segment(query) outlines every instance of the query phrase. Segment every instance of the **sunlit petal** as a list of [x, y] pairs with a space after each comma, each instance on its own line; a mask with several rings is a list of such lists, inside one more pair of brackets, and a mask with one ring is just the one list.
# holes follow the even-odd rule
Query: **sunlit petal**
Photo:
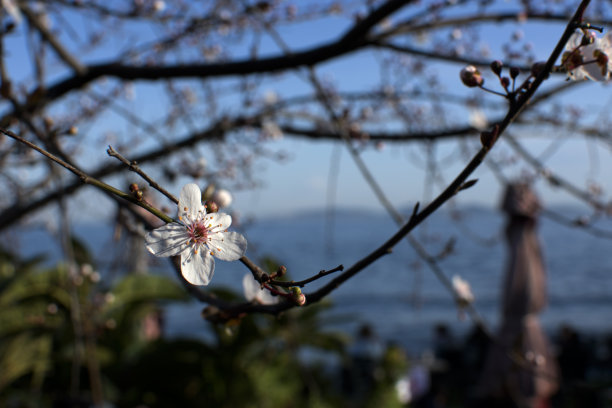
[[252, 274], [248, 273], [243, 278], [243, 290], [245, 298], [249, 301], [256, 301], [262, 304], [274, 304], [279, 302], [279, 296], [273, 296], [268, 289], [262, 289], [260, 283], [255, 280]]
[[259, 282], [258, 282], [253, 278], [252, 274], [248, 273], [243, 278], [242, 284], [243, 286], [243, 292], [245, 297], [248, 301], [252, 301], [256, 299], [257, 293], [261, 290]]
[[181, 257], [181, 271], [184, 278], [190, 283], [194, 285], [208, 285], [213, 276], [214, 272], [215, 263], [213, 258], [208, 251], [202, 250], [197, 252], [191, 251], [185, 251]]
[[231, 216], [225, 213], [211, 213], [207, 214], [205, 218], [206, 224], [208, 226], [210, 225], [211, 230], [216, 232], [220, 232], [224, 231], [230, 227], [232, 222]]
[[225, 232], [212, 235], [209, 240], [209, 247], [214, 256], [225, 261], [234, 261], [239, 259], [245, 254], [247, 247], [247, 240], [240, 234], [236, 232]]
[[166, 257], [178, 255], [188, 247], [189, 243], [189, 236], [184, 226], [174, 223], [170, 223], [145, 234], [145, 245], [148, 251], [157, 256], [162, 257]]
[[188, 220], [195, 220], [204, 213], [204, 208], [201, 202], [202, 198], [201, 195], [201, 191], [197, 184], [193, 183], [189, 183], [182, 188], [179, 199], [178, 208], [178, 215], [180, 220], [184, 222], [188, 222]]

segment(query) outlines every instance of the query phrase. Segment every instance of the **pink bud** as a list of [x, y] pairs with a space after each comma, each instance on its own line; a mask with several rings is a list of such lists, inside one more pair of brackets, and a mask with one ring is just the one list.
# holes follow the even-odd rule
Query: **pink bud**
[[299, 287], [292, 287], [291, 289], [293, 302], [294, 301], [298, 306], [303, 306], [306, 302], [306, 298], [304, 294], [301, 291]]

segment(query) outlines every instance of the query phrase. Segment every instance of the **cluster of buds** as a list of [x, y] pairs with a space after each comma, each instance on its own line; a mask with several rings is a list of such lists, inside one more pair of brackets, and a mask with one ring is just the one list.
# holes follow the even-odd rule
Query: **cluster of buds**
[[202, 200], [205, 202], [207, 211], [209, 213], [213, 212], [217, 212], [221, 208], [225, 208], [230, 206], [233, 200], [231, 193], [227, 190], [223, 189], [217, 189], [214, 184], [209, 184], [204, 190], [202, 194]]
[[275, 286], [273, 280], [281, 278], [286, 274], [287, 270], [285, 266], [279, 266], [276, 271], [269, 275], [264, 274], [260, 282], [254, 279], [253, 275], [248, 273], [243, 277], [243, 287], [245, 298], [249, 301], [267, 305], [278, 303], [279, 297], [283, 297], [299, 306], [303, 306], [306, 302], [306, 296], [302, 293], [300, 288], [296, 286], [290, 287], [288, 291], [283, 290]]
[[101, 280], [101, 276], [99, 272], [95, 271], [90, 264], [84, 263], [76, 272], [76, 273], [71, 276], [72, 282], [75, 286], [80, 286], [84, 284], [86, 280], [96, 285]]
[[[462, 69], [460, 73], [460, 77], [464, 85], [471, 87], [478, 87], [483, 90], [505, 98], [513, 105], [520, 101], [532, 84], [533, 79], [542, 73], [546, 66], [542, 63], [537, 63], [533, 65], [531, 71], [526, 79], [518, 87], [516, 81], [521, 72], [519, 68], [515, 67], [508, 67], [506, 76], [504, 73], [504, 66], [501, 61], [495, 60], [490, 64], [490, 68], [493, 73], [497, 77], [504, 92], [498, 92], [487, 88], [483, 86], [484, 80], [479, 70], [473, 64]], [[482, 146], [489, 150], [492, 147], [498, 138], [500, 132], [499, 125], [495, 125], [490, 131], [483, 130], [480, 137]], [[475, 126], [477, 129], [482, 130], [483, 126]]]
[[132, 195], [139, 201], [142, 201], [144, 194], [137, 183], [131, 183], [129, 186], [129, 190]]
[[516, 81], [521, 72], [519, 68], [515, 67], [509, 67], [507, 75], [503, 75], [504, 66], [501, 61], [495, 60], [490, 64], [490, 68], [494, 75], [498, 77], [499, 82], [504, 91], [503, 93], [491, 90], [483, 86], [484, 80], [481, 73], [475, 66], [471, 65], [464, 68], [460, 73], [460, 77], [464, 85], [471, 87], [478, 87], [486, 91], [506, 98], [512, 103], [516, 101], [518, 95], [518, 97], [530, 87], [533, 79], [541, 73], [545, 66], [543, 63], [536, 63], [533, 65], [530, 73], [523, 83], [517, 86]]
[[[500, 60], [496, 60], [491, 63], [490, 67], [492, 72], [498, 77], [500, 84], [505, 91], [506, 95], [514, 94], [515, 90], [515, 82], [521, 71], [516, 67], [510, 67], [508, 71], [508, 76], [502, 75], [503, 69], [503, 64]], [[509, 88], [512, 84], [512, 89]]]
[[269, 278], [272, 279], [277, 279], [281, 278], [286, 274], [287, 270], [288, 269], [284, 266], [282, 265], [278, 267], [276, 271], [271, 274]]

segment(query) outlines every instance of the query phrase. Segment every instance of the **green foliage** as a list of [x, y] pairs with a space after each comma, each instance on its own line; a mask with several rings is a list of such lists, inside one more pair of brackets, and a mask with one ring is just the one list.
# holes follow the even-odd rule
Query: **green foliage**
[[50, 358], [52, 339], [49, 334], [39, 335], [25, 332], [12, 337], [3, 343], [0, 354], [0, 364], [3, 368], [0, 372], [0, 391], [8, 385], [19, 378], [27, 374], [31, 374], [31, 382], [32, 388], [38, 389], [42, 384], [45, 375], [51, 363]]
[[[49, 268], [40, 268], [40, 259], [22, 260], [7, 252], [0, 251], [0, 368], [0, 406], [7, 402], [32, 400], [26, 391], [35, 391], [42, 394], [65, 394], [71, 380], [71, 367], [76, 358], [83, 365], [93, 362], [103, 367], [121, 362], [126, 346], [137, 343], [141, 335], [138, 329], [143, 315], [155, 308], [156, 302], [163, 300], [186, 300], [187, 296], [182, 288], [174, 281], [160, 276], [130, 275], [121, 279], [108, 290], [98, 283], [99, 277], [88, 264], [77, 263], [71, 270], [65, 265]], [[76, 246], [79, 262], [92, 261], [84, 246]], [[44, 397], [33, 406], [40, 406], [42, 400], [51, 400]], [[78, 368], [77, 373], [84, 371], [82, 367]]]
[[[322, 304], [290, 310], [279, 316], [248, 315], [221, 325], [202, 322], [197, 314], [193, 316], [194, 324], [209, 325], [211, 340], [150, 338], [143, 334], [144, 321], [159, 314], [159, 301], [174, 302], [187, 300], [186, 292], [174, 281], [160, 276], [131, 274], [118, 280], [110, 287], [105, 287], [87, 264], [79, 263], [72, 268], [61, 264], [53, 268], [42, 268], [38, 260], [22, 261], [7, 253], [0, 252], [0, 393], [0, 405], [45, 407], [77, 400], [93, 403], [95, 385], [100, 384], [102, 398], [118, 407], [147, 406], [151, 408], [172, 406], [193, 407], [339, 407], [347, 406], [337, 381], [340, 367], [336, 363], [345, 359], [348, 337], [322, 328], [321, 315], [330, 305]], [[391, 382], [385, 383], [371, 392], [376, 399], [393, 398]], [[222, 299], [235, 299], [240, 295], [225, 289], [216, 289], [215, 293]], [[78, 249], [80, 262], [92, 262], [84, 246]], [[274, 270], [279, 265], [268, 259], [269, 269]], [[318, 363], [314, 364], [311, 355], [316, 355]]]
[[[320, 368], [312, 367], [300, 358], [299, 352], [309, 341], [288, 340], [285, 331], [290, 330], [272, 317], [260, 316], [246, 316], [235, 326], [213, 326], [214, 341], [210, 344], [194, 340], [160, 340], [149, 345], [124, 365], [107, 373], [123, 392], [117, 402], [119, 406], [133, 406], [143, 402], [150, 407], [163, 407], [170, 406], [193, 407], [209, 406], [224, 407], [287, 407], [336, 406], [323, 401], [324, 397], [330, 399], [334, 391]], [[337, 337], [335, 344], [344, 344], [342, 336], [323, 332], [318, 328], [308, 333], [310, 337]], [[302, 310], [296, 310], [289, 313], [292, 319], [299, 319]], [[309, 312], [313, 320], [318, 313]]]

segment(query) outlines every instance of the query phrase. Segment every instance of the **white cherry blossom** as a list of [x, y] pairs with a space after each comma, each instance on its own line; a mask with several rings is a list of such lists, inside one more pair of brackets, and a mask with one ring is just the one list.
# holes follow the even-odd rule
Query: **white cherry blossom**
[[178, 206], [178, 222], [169, 223], [146, 234], [145, 239], [146, 248], [154, 255], [159, 257], [180, 256], [181, 260], [181, 270], [184, 278], [193, 285], [208, 285], [214, 273], [215, 262], [213, 256], [224, 261], [234, 261], [239, 259], [246, 253], [247, 241], [242, 235], [236, 232], [228, 232], [227, 228], [231, 225], [231, 216], [224, 213], [207, 213], [205, 208], [202, 204], [200, 188], [196, 184], [190, 183], [183, 187], [180, 194]]
[[252, 274], [248, 273], [244, 277], [242, 282], [244, 295], [248, 301], [255, 301], [261, 304], [267, 305], [268, 304], [276, 304], [279, 300], [279, 296], [274, 296], [267, 290], [261, 287], [260, 283], [255, 280]]
[[262, 134], [265, 138], [273, 140], [278, 140], [282, 139], [284, 135], [282, 129], [278, 125], [278, 124], [273, 121], [269, 119], [265, 119], [262, 124]]
[[488, 119], [482, 110], [478, 109], [471, 109], [469, 115], [469, 122], [471, 126], [480, 131], [483, 131], [487, 129], [489, 125]]
[[472, 303], [474, 300], [474, 296], [471, 290], [469, 283], [457, 275], [452, 277], [452, 285], [455, 293], [459, 302], [465, 305]]
[[578, 80], [589, 79], [595, 81], [606, 81], [610, 79], [612, 71], [612, 33], [608, 33], [602, 37], [597, 37], [592, 31], [587, 34], [591, 39], [589, 44], [583, 46], [583, 39], [586, 35], [581, 31], [576, 31], [570, 38], [565, 46], [566, 51], [563, 57], [563, 64], [568, 73], [568, 77], [573, 80]]

